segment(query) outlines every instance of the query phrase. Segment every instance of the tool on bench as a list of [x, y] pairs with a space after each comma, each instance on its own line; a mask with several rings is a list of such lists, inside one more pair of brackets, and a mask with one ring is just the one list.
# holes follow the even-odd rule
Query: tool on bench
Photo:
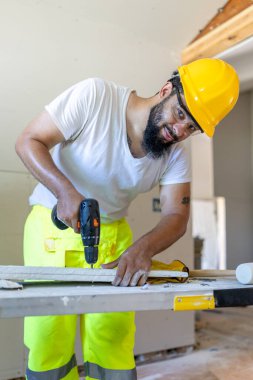
[[[98, 248], [100, 236], [100, 219], [99, 204], [95, 199], [87, 198], [82, 201], [80, 205], [80, 209], [79, 214], [80, 218], [79, 223], [80, 232], [82, 240], [84, 247], [85, 259], [87, 263], [91, 265], [91, 269], [97, 261], [98, 259]], [[57, 205], [55, 205], [52, 211], [51, 217], [53, 222], [59, 229], [63, 230], [69, 227], [57, 218]]]

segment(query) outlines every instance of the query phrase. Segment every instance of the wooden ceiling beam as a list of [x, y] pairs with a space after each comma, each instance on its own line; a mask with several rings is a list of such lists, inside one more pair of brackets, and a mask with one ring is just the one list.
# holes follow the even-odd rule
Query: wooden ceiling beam
[[185, 64], [193, 61], [200, 58], [212, 57], [235, 45], [240, 42], [253, 35], [253, 4], [242, 11], [214, 29], [193, 42], [184, 49], [182, 53], [182, 63]]
[[219, 26], [245, 9], [250, 6], [253, 5], [253, 0], [228, 0], [225, 5], [220, 8], [218, 8], [217, 13], [207, 24], [204, 28], [200, 30], [198, 34], [190, 43], [191, 43], [207, 34], [208, 33]]

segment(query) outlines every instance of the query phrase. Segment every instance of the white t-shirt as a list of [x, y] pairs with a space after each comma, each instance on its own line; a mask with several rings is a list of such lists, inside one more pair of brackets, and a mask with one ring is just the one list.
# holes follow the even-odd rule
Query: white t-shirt
[[[87, 198], [95, 198], [99, 202], [102, 221], [106, 223], [121, 218], [126, 215], [129, 204], [140, 193], [147, 192], [159, 183], [163, 185], [189, 182], [191, 180], [190, 169], [189, 144], [187, 141], [173, 145], [168, 155], [158, 159], [153, 159], [148, 155], [141, 158], [134, 158], [130, 152], [127, 140], [126, 123], [126, 108], [131, 89], [97, 78], [91, 78], [78, 83], [65, 91], [45, 107], [56, 125], [65, 137], [66, 141], [54, 147], [52, 156], [56, 165], [74, 185], [77, 190]], [[30, 197], [30, 205], [39, 204], [52, 208], [57, 202], [53, 194], [43, 184], [38, 184]]]

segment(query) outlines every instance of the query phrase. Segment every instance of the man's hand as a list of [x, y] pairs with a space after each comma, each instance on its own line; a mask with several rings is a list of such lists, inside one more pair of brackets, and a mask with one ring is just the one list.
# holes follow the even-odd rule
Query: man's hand
[[57, 207], [57, 216], [63, 223], [72, 228], [76, 233], [80, 233], [80, 229], [78, 226], [79, 217], [80, 205], [84, 197], [74, 189], [69, 194], [65, 194], [65, 195], [58, 198]]
[[136, 243], [130, 247], [116, 260], [112, 262], [107, 264], [103, 264], [102, 267], [106, 269], [110, 269], [114, 268], [118, 266], [115, 278], [112, 284], [115, 286], [141, 286], [146, 283], [151, 266], [151, 259], [146, 252], [141, 249], [140, 248], [138, 243]]

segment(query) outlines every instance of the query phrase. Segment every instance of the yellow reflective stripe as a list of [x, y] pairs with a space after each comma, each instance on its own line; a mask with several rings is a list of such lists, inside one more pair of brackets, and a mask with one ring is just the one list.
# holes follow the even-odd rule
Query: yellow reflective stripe
[[74, 353], [73, 355], [69, 362], [61, 367], [54, 369], [46, 371], [42, 371], [38, 372], [39, 371], [33, 371], [28, 368], [27, 368], [26, 372], [26, 376], [27, 380], [58, 380], [64, 378], [77, 364], [77, 363], [75, 355]]
[[180, 295], [174, 297], [174, 301], [173, 310], [176, 311], [198, 310], [213, 309], [215, 308], [215, 300], [213, 295], [196, 295], [192, 296], [188, 295]]
[[95, 379], [102, 380], [137, 380], [137, 375], [136, 368], [135, 368], [128, 370], [120, 370], [110, 369], [104, 368], [94, 363], [86, 362], [84, 364], [85, 372], [85, 376]]

